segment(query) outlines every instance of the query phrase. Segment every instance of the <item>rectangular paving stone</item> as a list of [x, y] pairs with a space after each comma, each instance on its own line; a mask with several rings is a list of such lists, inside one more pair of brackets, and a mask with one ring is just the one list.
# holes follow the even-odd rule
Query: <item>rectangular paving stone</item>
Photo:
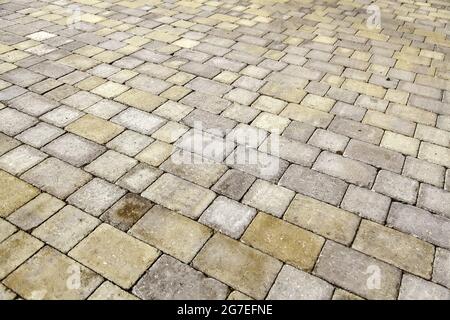
[[14, 225], [3, 219], [0, 219], [0, 243], [11, 235], [17, 231], [17, 229]]
[[136, 131], [145, 135], [148, 135], [154, 132], [163, 125], [165, 121], [161, 118], [152, 114], [139, 110], [132, 108], [128, 108], [113, 118], [112, 117], [111, 121], [129, 129]]
[[347, 184], [341, 180], [298, 165], [291, 165], [280, 179], [279, 184], [297, 192], [317, 199], [335, 205], [339, 204], [342, 199], [347, 188]]
[[73, 122], [66, 127], [66, 130], [70, 132], [78, 135], [98, 143], [103, 144], [111, 140], [116, 136], [121, 133], [124, 129], [123, 127], [116, 124], [94, 116], [90, 115], [86, 115], [81, 118]]
[[232, 103], [228, 100], [224, 99], [211, 95], [206, 94], [196, 91], [191, 93], [182, 99], [181, 98], [180, 103], [206, 111], [210, 112], [214, 114], [218, 114], [228, 108]]
[[392, 300], [397, 298], [398, 290], [401, 279], [401, 271], [395, 267], [363, 254], [357, 251], [333, 242], [327, 241], [320, 256], [314, 272], [315, 274], [331, 283], [369, 299], [386, 300]]
[[139, 162], [134, 159], [112, 150], [109, 150], [87, 165], [87, 166], [83, 169], [92, 174], [105, 179], [108, 181], [113, 183], [119, 179], [123, 175], [132, 168]]
[[395, 132], [386, 131], [381, 142], [380, 146], [391, 150], [399, 152], [405, 155], [409, 155], [413, 157], [417, 156], [417, 153], [419, 149], [420, 141], [417, 139], [408, 137], [401, 134], [393, 133]]
[[212, 278], [207, 277], [200, 272], [189, 266], [167, 255], [163, 255], [158, 259], [133, 288], [133, 293], [139, 297], [146, 300], [217, 300], [224, 300], [229, 292], [228, 286]]
[[140, 163], [137, 165], [118, 180], [117, 184], [123, 188], [135, 193], [140, 193], [143, 191], [160, 176], [163, 172], [160, 170], [144, 163]]
[[297, 194], [291, 203], [286, 212], [283, 219], [294, 224], [328, 238], [344, 244], [349, 244], [351, 243], [359, 225], [360, 219], [359, 217], [351, 213], [312, 198]]
[[383, 130], [379, 128], [371, 126], [354, 121], [347, 119], [336, 117], [331, 123], [327, 130], [355, 139], [369, 143], [374, 144], [379, 144], [382, 138], [383, 134]]
[[450, 289], [450, 251], [440, 248], [436, 248], [436, 252], [433, 269], [433, 275], [432, 280]]
[[163, 98], [148, 92], [132, 88], [129, 90], [114, 98], [114, 100], [129, 106], [139, 109], [143, 111], [150, 112], [152, 111], [164, 103], [167, 100]]
[[135, 156], [137, 154], [155, 140], [150, 137], [144, 135], [131, 130], [126, 130], [118, 136], [112, 140], [106, 145], [107, 147], [131, 157]]
[[295, 226], [282, 220], [261, 212], [259, 213], [246, 230], [242, 238], [243, 242], [272, 256], [284, 262], [306, 271], [311, 271], [316, 261], [322, 247], [325, 241], [323, 238], [301, 228]]
[[353, 243], [352, 248], [391, 264], [401, 269], [425, 278], [430, 279], [434, 257], [434, 246], [414, 237], [367, 220], [363, 220]]
[[13, 271], [30, 257], [44, 245], [41, 241], [22, 231], [18, 231], [18, 232], [14, 234], [1, 243], [0, 244], [0, 279], [4, 279], [7, 275]]
[[30, 92], [17, 97], [9, 102], [9, 106], [32, 116], [39, 116], [59, 106], [58, 102], [37, 94]]
[[10, 136], [14, 136], [31, 127], [39, 121], [37, 119], [24, 113], [18, 111], [14, 109], [9, 108], [5, 108], [0, 110], [0, 117], [2, 120], [0, 124], [0, 131]]
[[250, 187], [256, 179], [255, 177], [249, 174], [234, 169], [230, 169], [223, 175], [211, 189], [216, 192], [234, 200], [240, 200]]
[[450, 148], [448, 148], [432, 144], [426, 142], [422, 142], [419, 151], [418, 158], [443, 166], [450, 168]]
[[280, 116], [285, 117], [294, 120], [307, 123], [320, 128], [326, 128], [330, 123], [333, 119], [333, 115], [331, 115], [325, 112], [307, 107], [291, 103], [280, 113]]
[[18, 140], [36, 148], [41, 148], [49, 142], [55, 139], [61, 135], [64, 134], [64, 130], [44, 122], [40, 122], [35, 126], [28, 129], [17, 136], [16, 137]]
[[401, 285], [398, 299], [401, 300], [450, 300], [450, 290], [447, 289], [439, 285], [412, 275], [404, 274]]
[[311, 137], [307, 143], [324, 150], [327, 150], [334, 153], [343, 153], [350, 139], [348, 137], [338, 134], [334, 133], [330, 131], [321, 129], [317, 129]]
[[98, 228], [82, 241], [73, 249], [69, 252], [69, 256], [75, 259], [84, 265], [104, 276], [113, 282], [126, 289], [130, 288], [145, 271], [157, 258], [159, 254], [158, 250], [106, 224], [101, 224]]
[[344, 153], [344, 156], [367, 163], [376, 167], [392, 171], [396, 173], [400, 173], [402, 169], [405, 157], [399, 153], [367, 143], [352, 139], [349, 143]]
[[203, 272], [256, 299], [263, 299], [269, 290], [279, 271], [282, 265], [279, 261], [267, 255], [249, 247], [237, 241], [220, 234], [216, 234], [209, 240], [196, 257], [193, 262], [193, 266]]
[[17, 175], [22, 173], [44, 160], [47, 156], [46, 154], [34, 148], [27, 145], [21, 145], [0, 157], [0, 168], [12, 174]]
[[406, 177], [384, 170], [379, 171], [379, 172], [373, 188], [375, 191], [395, 199], [401, 201], [411, 204], [415, 203], [419, 187], [419, 183], [416, 181]]
[[430, 185], [425, 184], [421, 184], [419, 192], [418, 200], [417, 205], [420, 207], [432, 212], [443, 215], [445, 217], [450, 218], [450, 192], [444, 190]]
[[363, 120], [363, 123], [376, 127], [391, 131], [408, 136], [413, 136], [415, 129], [416, 125], [412, 122], [396, 117], [392, 115], [388, 115], [378, 111], [368, 110]]
[[413, 235], [428, 242], [444, 248], [450, 249], [450, 239], [448, 236], [450, 229], [450, 224], [449, 220], [443, 217], [429, 213], [429, 212], [419, 208], [395, 202], [391, 206], [387, 221], [387, 225], [395, 228], [399, 230]]
[[[26, 299], [65, 300], [81, 299], [86, 299], [89, 295], [101, 283], [103, 278], [84, 266], [48, 246], [46, 246], [12, 273], [9, 277], [4, 280], [5, 284], [16, 292], [22, 297]], [[75, 284], [71, 285], [74, 274], [79, 274], [82, 280], [79, 287]]]
[[215, 193], [209, 190], [182, 179], [170, 174], [164, 174], [142, 193], [142, 196], [149, 199], [154, 202], [164, 206], [176, 212], [191, 218], [198, 218], [201, 214], [215, 198]]
[[71, 206], [67, 206], [47, 220], [37, 228], [33, 230], [32, 235], [36, 237], [55, 248], [63, 252], [67, 252], [93, 230], [100, 222], [99, 220], [76, 208]]
[[184, 216], [174, 212], [161, 206], [157, 205], [149, 211], [130, 229], [129, 234], [175, 257], [185, 263], [189, 263], [212, 234], [212, 230], [205, 226]]
[[20, 145], [20, 142], [17, 140], [6, 135], [7, 134], [0, 133], [0, 155], [2, 155], [7, 152], [11, 150]]
[[326, 282], [310, 274], [297, 269], [289, 265], [284, 265], [269, 293], [267, 299], [270, 300], [330, 300], [333, 290], [333, 286]]

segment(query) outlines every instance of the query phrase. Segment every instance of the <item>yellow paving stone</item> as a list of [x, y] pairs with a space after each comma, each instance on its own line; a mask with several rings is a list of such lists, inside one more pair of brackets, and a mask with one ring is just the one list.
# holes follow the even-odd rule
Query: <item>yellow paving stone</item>
[[126, 289], [130, 288], [136, 281], [159, 256], [159, 251], [153, 247], [121, 231], [107, 224], [102, 224], [74, 248], [69, 252], [69, 256], [113, 282]]
[[301, 101], [300, 105], [304, 106], [322, 111], [327, 112], [329, 112], [332, 108], [336, 101], [333, 99], [312, 94], [309, 94], [305, 96], [305, 98]]
[[295, 87], [291, 86], [287, 86], [286, 84], [280, 83], [274, 81], [270, 81], [261, 88], [260, 91], [262, 93], [269, 96], [273, 96], [280, 99], [285, 100], [289, 102], [297, 103], [301, 101], [305, 97], [306, 93], [302, 88]]
[[98, 47], [90, 45], [86, 45], [74, 51], [74, 53], [88, 57], [91, 57], [101, 52], [105, 51], [105, 49]]
[[152, 137], [158, 140], [168, 143], [173, 143], [185, 133], [189, 130], [189, 127], [188, 127], [184, 125], [173, 121], [169, 121], [155, 132], [152, 135]]
[[375, 85], [351, 79], [346, 79], [342, 85], [342, 88], [345, 89], [367, 95], [372, 96], [379, 98], [383, 98], [384, 97], [386, 93], [386, 89], [380, 86]]
[[125, 129], [121, 126], [92, 115], [88, 114], [73, 122], [65, 128], [66, 130], [90, 140], [94, 141], [98, 143], [103, 144], [111, 140], [122, 132]]
[[193, 40], [184, 38], [173, 42], [172, 44], [183, 48], [187, 48], [190, 49], [194, 47], [199, 44], [200, 44], [200, 42]]
[[173, 86], [160, 94], [160, 96], [166, 99], [177, 101], [181, 99], [192, 91], [192, 90], [189, 89], [182, 86]]
[[448, 148], [429, 143], [425, 142], [422, 142], [419, 151], [418, 158], [426, 160], [433, 163], [445, 166], [450, 169], [450, 148]]
[[386, 131], [382, 139], [380, 146], [389, 149], [399, 152], [403, 154], [412, 156], [416, 158], [419, 148], [420, 140], [399, 134], [390, 131]]
[[388, 114], [392, 114], [397, 116], [403, 119], [408, 120], [427, 125], [432, 125], [434, 126], [436, 122], [437, 116], [436, 114], [416, 107], [399, 104], [390, 104], [386, 112]]
[[103, 282], [89, 297], [88, 300], [140, 300], [137, 297], [125, 291], [119, 287], [108, 281]]
[[312, 198], [297, 194], [288, 208], [284, 216], [284, 220], [292, 223], [306, 229], [330, 239], [347, 245], [351, 243], [359, 225], [360, 219], [359, 217], [351, 213], [320, 201], [316, 200]]
[[120, 53], [106, 50], [92, 57], [92, 58], [104, 63], [111, 63], [123, 57], [124, 55]]
[[171, 255], [185, 263], [189, 263], [213, 233], [211, 229], [191, 219], [161, 206], [155, 206], [147, 213], [130, 229], [129, 234]]
[[67, 56], [57, 61], [63, 64], [67, 65], [78, 70], [84, 71], [93, 67], [99, 64], [100, 64], [100, 62], [91, 58], [87, 57], [78, 54], [74, 54]]
[[104, 79], [96, 76], [91, 76], [75, 84], [75, 86], [82, 90], [89, 91], [97, 87], [102, 84], [107, 82], [108, 81]]
[[4, 171], [0, 170], [0, 217], [6, 217], [19, 208], [31, 200], [39, 194], [39, 190], [31, 185], [9, 174]]
[[333, 119], [333, 115], [317, 110], [307, 107], [296, 104], [289, 104], [279, 115], [285, 117], [302, 122], [308, 123], [321, 128], [326, 128]]
[[239, 78], [239, 74], [228, 71], [223, 71], [214, 78], [212, 79], [226, 84], [230, 84], [232, 83]]
[[291, 121], [287, 118], [269, 113], [265, 112], [263, 112], [258, 115], [258, 117], [252, 122], [252, 126], [254, 126], [268, 131], [273, 133], [280, 134], [281, 134], [290, 122]]
[[434, 257], [434, 246], [412, 236], [378, 224], [367, 220], [363, 220], [359, 229], [352, 247], [371, 256], [373, 256], [381, 260], [392, 264], [406, 271], [420, 276], [425, 278], [430, 279]]
[[322, 237], [267, 214], [263, 213], [259, 213], [254, 219], [241, 238], [243, 242], [285, 262], [305, 271], [311, 271], [317, 259], [321, 249], [325, 241]]
[[195, 76], [191, 74], [183, 72], [177, 72], [177, 73], [168, 78], [167, 81], [181, 86], [185, 84], [194, 78], [195, 78]]
[[174, 150], [173, 145], [157, 140], [141, 152], [135, 157], [138, 160], [157, 167], [163, 162], [171, 155]]
[[137, 89], [131, 89], [118, 96], [113, 100], [115, 100], [122, 103], [148, 112], [152, 111], [158, 107], [166, 101], [165, 99], [158, 96], [152, 94], [148, 92]]
[[406, 105], [407, 101], [408, 101], [409, 93], [404, 91], [392, 89], [388, 89], [384, 98], [386, 100], [396, 103]]
[[98, 86], [92, 90], [92, 92], [105, 98], [112, 98], [117, 96], [126, 91], [130, 87], [110, 81], [108, 81]]

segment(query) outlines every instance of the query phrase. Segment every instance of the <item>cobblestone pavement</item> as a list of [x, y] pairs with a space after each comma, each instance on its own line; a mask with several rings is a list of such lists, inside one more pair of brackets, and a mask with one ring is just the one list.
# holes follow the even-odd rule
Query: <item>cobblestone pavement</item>
[[50, 1], [0, 0], [0, 299], [450, 299], [450, 3], [446, 0], [365, 1], [183, 0], [106, 0]]

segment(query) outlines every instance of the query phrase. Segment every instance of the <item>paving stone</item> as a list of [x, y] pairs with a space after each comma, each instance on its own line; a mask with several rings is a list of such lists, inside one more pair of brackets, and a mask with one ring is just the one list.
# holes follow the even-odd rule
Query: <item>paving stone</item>
[[325, 245], [319, 258], [319, 260], [315, 268], [315, 274], [331, 283], [369, 299], [374, 299], [389, 300], [396, 299], [401, 279], [401, 272], [396, 268], [378, 260], [341, 245], [328, 241]]
[[[101, 277], [89, 269], [70, 258], [47, 246], [45, 246], [35, 255], [21, 266], [8, 277], [4, 280], [5, 284], [26, 299], [47, 299], [51, 300], [68, 299], [84, 299], [88, 297], [102, 281]], [[72, 277], [78, 274], [82, 280], [77, 287], [77, 280]]]
[[261, 143], [265, 140], [268, 134], [267, 131], [260, 129], [241, 123], [228, 133], [226, 137], [228, 141], [229, 140], [241, 145], [249, 146], [249, 147], [257, 149]]
[[31, 185], [9, 174], [4, 171], [0, 170], [0, 186], [2, 186], [0, 189], [0, 217], [6, 217], [17, 209], [31, 200], [39, 194], [39, 190]]
[[349, 141], [349, 138], [339, 134], [333, 133], [333, 132], [321, 129], [317, 129], [311, 137], [308, 143], [319, 148], [335, 153], [343, 153]]
[[205, 226], [188, 218], [174, 212], [161, 206], [154, 206], [151, 210], [146, 213], [132, 228], [129, 233], [142, 241], [146, 242], [186, 263], [190, 262], [212, 234], [212, 230]]
[[[352, 248], [391, 264], [401, 269], [425, 278], [430, 279], [434, 257], [434, 246], [414, 237], [392, 229], [383, 226], [376, 223], [363, 220], [353, 243]], [[395, 242], [395, 246], [391, 245]]]
[[71, 206], [67, 206], [52, 216], [32, 232], [32, 235], [40, 239], [55, 248], [63, 252], [67, 252], [93, 230], [100, 222], [99, 220], [82, 211]]
[[360, 218], [354, 214], [327, 204], [309, 197], [304, 196], [297, 194], [288, 208], [283, 218], [287, 221], [328, 238], [344, 244], [348, 244], [352, 241], [360, 222]]
[[401, 300], [450, 300], [450, 290], [447, 289], [439, 285], [412, 275], [404, 274], [401, 285], [398, 299]]
[[188, 95], [179, 101], [183, 104], [216, 114], [220, 113], [226, 109], [231, 105], [231, 102], [227, 100], [211, 95], [206, 94], [199, 92], [193, 92]]
[[95, 216], [99, 216], [126, 193], [124, 190], [117, 186], [98, 178], [95, 178], [71, 195], [67, 200], [71, 204]]
[[445, 248], [450, 249], [450, 241], [447, 235], [450, 229], [450, 224], [449, 220], [440, 216], [431, 214], [429, 212], [419, 208], [394, 202], [391, 206], [387, 221], [387, 224], [399, 230], [413, 235], [428, 242]]
[[333, 300], [363, 300], [362, 298], [356, 295], [345, 290], [344, 290], [337, 288], [334, 292], [332, 299]]
[[0, 124], [0, 131], [10, 136], [14, 136], [31, 127], [38, 122], [36, 118], [30, 116], [16, 110], [8, 108], [3, 108], [5, 109], [0, 110], [0, 117], [2, 120]]
[[426, 142], [422, 142], [419, 151], [418, 158], [443, 166], [450, 168], [450, 148], [448, 148], [432, 144]]
[[3, 285], [4, 284], [0, 284], [0, 300], [4, 301], [9, 300], [14, 300], [14, 299], [16, 296], [16, 294], [14, 293]]
[[193, 127], [206, 132], [223, 137], [232, 129], [236, 126], [236, 122], [232, 120], [206, 111], [200, 110], [194, 110], [188, 115], [183, 119], [182, 123], [190, 127]]
[[65, 204], [64, 202], [50, 195], [45, 193], [41, 193], [35, 198], [17, 210], [9, 216], [8, 215], [8, 220], [17, 226], [26, 231], [30, 230], [36, 227], [46, 220], [62, 208]]
[[10, 86], [0, 91], [0, 101], [7, 101], [12, 99], [26, 92], [28, 90], [26, 90], [21, 87], [13, 85], [14, 86]]
[[288, 265], [284, 265], [268, 295], [267, 299], [272, 300], [328, 300], [331, 298], [333, 290], [333, 286], [326, 282], [314, 276], [302, 271]]
[[284, 130], [282, 136], [295, 140], [306, 143], [316, 129], [315, 127], [309, 124], [297, 121], [291, 121], [287, 128]]
[[315, 171], [307, 168], [296, 165], [290, 165], [280, 180], [279, 184], [297, 192], [329, 203], [335, 205], [339, 204], [342, 199], [347, 188], [347, 184], [341, 180]]
[[41, 75], [24, 68], [17, 68], [5, 73], [0, 76], [1, 79], [22, 87], [27, 87], [33, 84], [45, 79], [45, 77]]
[[1, 219], [0, 220], [0, 243], [11, 235], [17, 231], [17, 228], [12, 224], [5, 220]]
[[129, 108], [122, 112], [118, 115], [111, 119], [111, 121], [129, 129], [133, 130], [145, 135], [149, 135], [155, 131], [164, 124], [164, 120], [157, 116], [155, 116], [149, 113], [132, 108]]
[[358, 161], [350, 159], [328, 152], [322, 152], [314, 164], [313, 169], [321, 172], [344, 180], [350, 183], [365, 187], [370, 187], [375, 179], [377, 172], [375, 168]]
[[421, 184], [419, 192], [418, 201], [417, 205], [422, 208], [435, 213], [440, 214], [450, 219], [450, 192], [444, 190], [430, 185], [425, 184]]
[[136, 89], [131, 89], [121, 94], [115, 98], [115, 100], [126, 105], [139, 109], [143, 111], [151, 112], [152, 111], [164, 103], [167, 100], [161, 97], [160, 97], [148, 92]]
[[77, 167], [80, 167], [92, 161], [104, 152], [106, 148], [96, 143], [73, 134], [68, 133], [62, 136], [45, 146], [42, 150], [51, 155], [67, 162]]
[[433, 281], [438, 283], [450, 289], [450, 251], [440, 248], [436, 248], [436, 253], [434, 262], [433, 275]]
[[106, 146], [117, 151], [125, 154], [131, 157], [136, 155], [151, 143], [154, 139], [131, 130], [126, 130], [118, 136], [109, 142]]
[[388, 212], [391, 202], [390, 198], [370, 190], [351, 185], [350, 185], [347, 191], [341, 204], [341, 207], [344, 209], [357, 214], [364, 218], [372, 220], [379, 223], [383, 224], [387, 216]]
[[235, 201], [222, 196], [219, 196], [204, 212], [198, 221], [207, 225], [233, 238], [239, 238], [250, 223], [253, 218], [256, 214], [256, 210], [247, 206], [241, 204]]
[[42, 147], [51, 141], [55, 139], [65, 132], [61, 129], [43, 122], [39, 122], [36, 126], [32, 127], [15, 137], [18, 139], [18, 140], [36, 148], [40, 148]]
[[381, 170], [378, 174], [377, 178], [373, 187], [374, 190], [380, 193], [395, 199], [401, 201], [411, 204], [415, 203], [419, 187], [419, 183], [416, 181], [391, 172], [385, 170]]
[[155, 168], [148, 165], [144, 163], [140, 163], [137, 165], [118, 180], [117, 183], [120, 186], [132, 192], [136, 193], [140, 193], [143, 191], [163, 173], [161, 170]]
[[367, 143], [352, 139], [349, 143], [344, 153], [344, 156], [357, 160], [361, 161], [376, 167], [392, 171], [396, 173], [400, 173], [403, 166], [404, 161], [405, 157], [399, 153]]
[[82, 112], [70, 107], [64, 105], [51, 111], [40, 117], [40, 119], [52, 124], [58, 127], [64, 127], [84, 115]]
[[0, 155], [2, 155], [7, 152], [11, 150], [20, 145], [20, 142], [15, 139], [8, 136], [2, 133], [0, 133]]
[[176, 300], [183, 299], [208, 300], [225, 299], [228, 293], [228, 287], [222, 283], [212, 278], [207, 277], [191, 267], [167, 255], [163, 255], [158, 260], [146, 273], [139, 281], [133, 289], [133, 293], [143, 299], [158, 300]]
[[80, 262], [84, 265], [106, 277], [108, 279], [126, 289], [130, 288], [145, 271], [157, 258], [159, 254], [158, 250], [106, 224], [102, 224], [93, 232], [69, 252], [69, 256]]
[[105, 99], [104, 99], [83, 110], [86, 112], [103, 119], [107, 120], [111, 118], [127, 108], [127, 106], [117, 102]]
[[59, 103], [40, 95], [30, 92], [17, 97], [9, 102], [9, 106], [32, 116], [39, 116], [59, 106]]
[[186, 87], [195, 91], [197, 91], [210, 95], [221, 96], [225, 94], [231, 90], [232, 88], [231, 86], [227, 85], [211, 80], [199, 77], [197, 77], [189, 82], [186, 86]]
[[[265, 297], [282, 266], [279, 261], [271, 257], [223, 235], [216, 234], [209, 240], [196, 257], [193, 262], [193, 266], [206, 274], [219, 280], [256, 299], [261, 299]], [[245, 270], [244, 277], [241, 270]]]
[[191, 112], [194, 108], [178, 103], [169, 100], [163, 104], [152, 113], [154, 114], [172, 121], [179, 121], [182, 119]]
[[413, 136], [415, 129], [415, 124], [412, 122], [390, 115], [385, 114], [377, 111], [369, 110], [366, 114], [363, 120], [363, 123], [401, 134], [408, 136]]
[[127, 85], [140, 90], [146, 91], [152, 94], [158, 95], [172, 86], [171, 84], [165, 81], [155, 78], [150, 77], [145, 75], [139, 74], [130, 80], [126, 82], [126, 86]]
[[234, 169], [230, 169], [223, 175], [211, 189], [216, 192], [225, 196], [232, 199], [239, 201], [247, 191], [256, 179], [255, 177], [251, 175]]
[[89, 297], [88, 300], [139, 300], [137, 297], [123, 290], [119, 287], [108, 281], [104, 281]]
[[117, 152], [110, 150], [96, 159], [84, 168], [86, 171], [92, 173], [92, 174], [105, 179], [110, 182], [116, 182], [119, 178], [136, 165], [138, 161], [134, 159]]
[[46, 154], [38, 150], [27, 145], [21, 145], [0, 157], [0, 168], [12, 174], [17, 175], [22, 173], [44, 160], [47, 156]]
[[142, 196], [147, 198], [154, 202], [164, 206], [174, 211], [192, 218], [198, 218], [204, 210], [205, 210], [215, 197], [215, 193], [209, 190], [177, 177], [167, 173], [159, 178], [148, 188], [142, 193]]
[[80, 110], [84, 110], [89, 107], [102, 100], [103, 99], [99, 96], [90, 92], [84, 91], [79, 91], [74, 94], [60, 101], [67, 105], [77, 109]]
[[94, 116], [90, 115], [86, 115], [81, 118], [73, 122], [66, 127], [66, 130], [70, 132], [78, 135], [98, 143], [103, 144], [111, 140], [116, 136], [121, 133], [124, 129], [123, 127], [116, 124]]
[[383, 131], [379, 128], [374, 127], [367, 125], [354, 121], [347, 119], [336, 117], [331, 123], [328, 129], [333, 132], [349, 137], [353, 139], [357, 139], [368, 143], [375, 144], [379, 144], [381, 140], [383, 135]]
[[325, 128], [329, 125], [333, 118], [333, 116], [325, 112], [307, 107], [291, 103], [280, 113], [280, 116], [289, 118], [290, 119], [302, 122], [308, 123], [316, 127]]
[[0, 244], [0, 278], [3, 279], [29, 258], [43, 246], [43, 243], [37, 239], [22, 231], [18, 231]]
[[195, 62], [189, 62], [180, 67], [180, 70], [189, 73], [202, 77], [211, 79], [220, 73], [220, 69], [210, 65], [206, 65]]

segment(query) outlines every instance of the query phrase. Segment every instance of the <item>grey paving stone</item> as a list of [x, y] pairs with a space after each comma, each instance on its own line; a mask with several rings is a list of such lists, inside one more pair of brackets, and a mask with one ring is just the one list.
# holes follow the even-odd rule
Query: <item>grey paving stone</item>
[[67, 200], [67, 202], [81, 209], [82, 210], [95, 216], [99, 216], [124, 195], [126, 191], [99, 178], [95, 178], [71, 195]]
[[9, 106], [16, 109], [20, 111], [36, 117], [41, 115], [55, 108], [60, 105], [58, 102], [47, 98], [41, 95], [31, 92], [22, 95], [14, 99], [9, 102]]
[[397, 200], [410, 204], [415, 204], [419, 187], [419, 183], [416, 181], [391, 172], [389, 171], [381, 170], [378, 174], [376, 181], [373, 187], [374, 190], [380, 193], [388, 196]]
[[262, 142], [267, 138], [268, 132], [262, 129], [256, 128], [252, 126], [245, 124], [239, 124], [232, 130], [227, 134], [226, 139], [235, 142], [235, 143], [257, 149]]
[[442, 187], [444, 183], [444, 178], [445, 168], [441, 166], [419, 159], [411, 157], [407, 157], [404, 166], [402, 174], [413, 179], [439, 187]]
[[117, 183], [120, 186], [132, 192], [137, 193], [141, 193], [164, 172], [147, 164], [143, 163], [140, 163], [137, 165], [118, 180]]
[[84, 115], [84, 113], [80, 111], [70, 107], [64, 105], [57, 108], [47, 113], [40, 117], [40, 119], [52, 124], [58, 127], [64, 127], [74, 121], [78, 119]]
[[133, 288], [133, 293], [142, 299], [151, 300], [183, 300], [187, 299], [202, 300], [212, 300], [225, 299], [229, 291], [228, 287], [224, 284], [212, 278], [207, 277], [200, 272], [189, 266], [167, 255], [162, 255], [143, 276]]
[[77, 167], [80, 167], [92, 161], [104, 152], [105, 152], [106, 148], [96, 143], [73, 134], [68, 133], [55, 140], [45, 146], [42, 150], [47, 153], [57, 158], [65, 161]]
[[127, 130], [122, 133], [106, 144], [107, 147], [132, 157], [136, 155], [151, 143], [155, 140], [154, 139], [145, 135], [135, 132], [131, 130]]
[[450, 251], [440, 248], [436, 248], [436, 253], [434, 262], [433, 275], [432, 280], [450, 289]]
[[389, 209], [391, 202], [390, 198], [370, 190], [351, 185], [350, 185], [347, 191], [341, 204], [341, 207], [346, 210], [356, 213], [362, 217], [368, 219], [375, 221], [382, 224], [385, 222]]
[[337, 115], [339, 117], [343, 118], [347, 118], [347, 119], [360, 122], [364, 117], [365, 114], [367, 110], [361, 107], [359, 107], [353, 104], [350, 104], [338, 101], [333, 107], [330, 111], [330, 113]]
[[0, 90], [0, 101], [6, 101], [10, 100], [27, 92], [27, 90], [21, 87], [14, 85], [12, 86], [10, 86], [2, 90]]
[[278, 276], [267, 297], [268, 300], [330, 300], [334, 289], [332, 285], [323, 280], [303, 271], [297, 269], [288, 265], [284, 265]]
[[35, 126], [28, 129], [15, 137], [21, 141], [36, 148], [40, 148], [49, 142], [55, 139], [64, 133], [64, 130], [61, 129], [43, 122], [40, 122]]
[[434, 283], [406, 273], [403, 277], [401, 285], [398, 299], [401, 300], [450, 300], [450, 290], [447, 289], [439, 285]]
[[197, 91], [210, 95], [221, 96], [225, 94], [230, 91], [232, 87], [213, 80], [206, 79], [204, 78], [198, 77], [192, 80], [187, 84], [184, 86], [195, 91]]
[[86, 91], [79, 91], [75, 93], [60, 101], [63, 103], [79, 110], [83, 110], [89, 107], [102, 100], [102, 97]]
[[48, 77], [54, 78], [56, 79], [66, 75], [72, 72], [74, 69], [70, 67], [54, 61], [46, 60], [44, 61], [34, 65], [29, 68], [30, 70], [38, 73]]
[[165, 122], [162, 118], [146, 112], [132, 108], [128, 108], [110, 120], [113, 122], [121, 125], [129, 129], [136, 131], [145, 135], [148, 135], [154, 132], [162, 126]]
[[244, 105], [250, 105], [256, 100], [259, 95], [257, 92], [253, 92], [245, 89], [240, 88], [236, 88], [231, 90], [231, 91], [224, 95], [224, 98], [234, 102], [237, 103]]
[[86, 171], [91, 173], [108, 181], [113, 183], [138, 163], [138, 161], [134, 159], [112, 150], [109, 150], [90, 163], [84, 168]]
[[[289, 204], [294, 197], [295, 193], [291, 190], [275, 185], [263, 180], [258, 179], [252, 186], [243, 198], [242, 203], [246, 204], [257, 209], [273, 215], [279, 217], [283, 215], [289, 205]], [[266, 200], [270, 199], [270, 201]]]
[[321, 153], [314, 164], [313, 169], [326, 174], [336, 177], [353, 184], [363, 187], [371, 187], [374, 180], [377, 174], [377, 170], [373, 167], [365, 164], [361, 162], [350, 159], [326, 151]]
[[350, 139], [348, 137], [338, 134], [334, 133], [330, 131], [321, 129], [317, 129], [311, 137], [307, 143], [315, 146], [324, 150], [327, 150], [334, 153], [342, 154], [344, 151]]
[[418, 206], [427, 210], [444, 216], [445, 217], [450, 218], [450, 192], [444, 190], [427, 184], [421, 184], [417, 204]]
[[317, 128], [307, 123], [296, 121], [292, 121], [288, 126], [283, 132], [282, 136], [295, 140], [306, 143], [316, 129]]
[[381, 147], [375, 146], [371, 144], [351, 139], [344, 153], [344, 156], [367, 163], [376, 167], [392, 171], [398, 173], [400, 173], [402, 169], [405, 157], [399, 153]]
[[18, 134], [32, 126], [36, 124], [39, 121], [35, 118], [30, 116], [11, 108], [5, 108], [0, 111], [0, 117], [2, 120], [0, 123], [0, 131], [10, 136], [13, 136]]
[[443, 217], [429, 213], [429, 212], [419, 208], [394, 202], [391, 206], [387, 221], [387, 224], [399, 230], [413, 235], [426, 241], [445, 248], [450, 249], [450, 238], [447, 236], [450, 231], [450, 221]]
[[206, 78], [212, 79], [214, 77], [218, 74], [220, 73], [220, 69], [210, 65], [205, 65], [200, 63], [194, 62], [188, 62], [180, 67], [180, 70], [189, 73]]
[[183, 104], [197, 108], [206, 111], [210, 112], [214, 114], [219, 114], [230, 106], [232, 102], [212, 95], [208, 95], [200, 92], [192, 92], [181, 100], [179, 101]]
[[105, 99], [103, 99], [92, 105], [83, 110], [84, 111], [91, 114], [104, 119], [109, 119], [116, 115], [127, 108], [128, 107], [122, 104], [111, 100]]
[[375, 144], [379, 144], [382, 138], [383, 134], [383, 130], [379, 128], [371, 126], [354, 121], [347, 119], [336, 117], [331, 123], [328, 128], [330, 131], [349, 137], [353, 139], [357, 139], [368, 143]]
[[223, 175], [211, 189], [212, 190], [229, 198], [239, 201], [244, 195], [256, 179], [255, 177], [251, 175], [244, 172], [233, 169], [230, 169]]
[[158, 95], [166, 90], [172, 86], [172, 84], [168, 82], [155, 78], [140, 74], [134, 77], [130, 80], [125, 83], [128, 86]]
[[298, 165], [290, 165], [280, 180], [279, 184], [297, 192], [334, 205], [338, 205], [341, 201], [347, 188], [348, 184], [341, 180]]
[[14, 175], [17, 175], [22, 173], [39, 163], [43, 161], [47, 156], [46, 154], [34, 148], [27, 145], [21, 145], [0, 157], [0, 168]]
[[1, 75], [0, 78], [1, 79], [22, 87], [27, 87], [44, 79], [45, 79], [45, 77], [41, 75], [24, 68], [16, 68]]
[[226, 118], [220, 115], [213, 114], [213, 113], [197, 109], [196, 109], [183, 118], [182, 123], [190, 127], [193, 127], [205, 131], [215, 135], [221, 136], [225, 136], [228, 132], [236, 126], [236, 121]]
[[315, 274], [331, 283], [369, 299], [374, 299], [391, 300], [396, 299], [401, 278], [401, 271], [392, 266], [354, 250], [333, 242], [327, 240], [320, 256], [314, 272]]
[[207, 225], [218, 231], [236, 239], [240, 237], [256, 214], [256, 210], [240, 203], [222, 196], [218, 196], [214, 201], [204, 212], [200, 217], [199, 222]]
[[65, 199], [67, 197], [80, 187], [86, 183], [91, 179], [91, 175], [56, 158], [50, 158], [45, 160], [22, 175], [21, 178], [26, 181], [55, 196], [61, 199]]

